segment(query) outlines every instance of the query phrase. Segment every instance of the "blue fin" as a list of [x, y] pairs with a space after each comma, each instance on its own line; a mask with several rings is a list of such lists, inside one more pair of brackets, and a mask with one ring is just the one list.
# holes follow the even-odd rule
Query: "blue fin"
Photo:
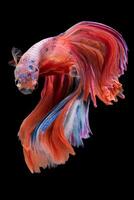
[[60, 113], [62, 109], [65, 105], [72, 97], [75, 94], [72, 94], [70, 95], [63, 100], [50, 111], [36, 127], [33, 132], [31, 137], [31, 141], [34, 142], [35, 142], [35, 141], [41, 131], [42, 132], [44, 133], [45, 131], [52, 123], [58, 116]]

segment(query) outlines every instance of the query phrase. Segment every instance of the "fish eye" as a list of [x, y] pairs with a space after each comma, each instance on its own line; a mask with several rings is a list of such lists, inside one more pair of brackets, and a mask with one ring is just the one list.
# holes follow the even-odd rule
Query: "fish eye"
[[27, 67], [31, 70], [35, 69], [34, 68], [32, 65], [30, 65]]
[[33, 71], [35, 72], [39, 71], [38, 70], [37, 66], [36, 69], [33, 65], [29, 65], [28, 68]]
[[15, 80], [15, 81], [16, 86], [19, 82], [19, 80]]
[[15, 80], [15, 83], [18, 88], [22, 85], [21, 84], [19, 80]]

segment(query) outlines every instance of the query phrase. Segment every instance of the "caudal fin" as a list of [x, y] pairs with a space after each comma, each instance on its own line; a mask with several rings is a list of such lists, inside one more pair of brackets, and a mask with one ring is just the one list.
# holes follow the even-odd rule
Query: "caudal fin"
[[80, 74], [81, 79], [83, 84], [84, 96], [86, 100], [90, 93], [90, 96], [96, 107], [96, 95], [106, 104], [112, 104], [112, 101], [117, 101], [117, 96], [124, 98], [124, 95], [122, 94], [123, 88], [122, 90], [122, 85], [119, 81], [119, 77], [123, 74], [126, 69], [127, 61], [127, 47], [126, 43], [119, 32], [110, 27], [100, 23], [92, 22], [85, 22], [87, 21], [76, 24], [64, 33], [63, 37], [69, 42], [71, 50], [77, 60], [77, 68]]

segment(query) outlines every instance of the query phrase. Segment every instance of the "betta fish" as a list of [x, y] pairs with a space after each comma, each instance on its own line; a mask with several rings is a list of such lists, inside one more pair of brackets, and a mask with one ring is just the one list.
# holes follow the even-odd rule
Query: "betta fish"
[[105, 105], [112, 105], [113, 103], [118, 101], [118, 97], [124, 98], [122, 85], [119, 81], [119, 77], [124, 74], [127, 68], [127, 45], [121, 34], [112, 28], [101, 23], [84, 21], [73, 26], [63, 33], [56, 36], [41, 40], [30, 48], [22, 55], [20, 50], [13, 48], [12, 53], [16, 67], [14, 72], [16, 85], [20, 92], [27, 95], [32, 93], [35, 89], [37, 87], [39, 78], [42, 77], [44, 81], [44, 85], [41, 94], [40, 100], [36, 107], [22, 123], [19, 130], [18, 135], [22, 145], [25, 161], [31, 173], [39, 173], [41, 168], [52, 167], [65, 163], [69, 158], [69, 155], [75, 155], [74, 147], [84, 146], [83, 139], [89, 138], [92, 134], [89, 123], [89, 105], [92, 100], [94, 107], [97, 107], [96, 98], [100, 99]]

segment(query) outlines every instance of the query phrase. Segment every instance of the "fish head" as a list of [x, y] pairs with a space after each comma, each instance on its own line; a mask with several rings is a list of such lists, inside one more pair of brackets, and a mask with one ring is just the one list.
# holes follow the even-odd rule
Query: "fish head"
[[29, 60], [27, 61], [23, 59], [23, 62], [20, 58], [20, 60], [16, 67], [14, 72], [15, 78], [15, 83], [20, 92], [24, 94], [30, 94], [36, 89], [38, 84], [39, 70], [38, 65], [36, 65], [36, 64], [33, 60]]

